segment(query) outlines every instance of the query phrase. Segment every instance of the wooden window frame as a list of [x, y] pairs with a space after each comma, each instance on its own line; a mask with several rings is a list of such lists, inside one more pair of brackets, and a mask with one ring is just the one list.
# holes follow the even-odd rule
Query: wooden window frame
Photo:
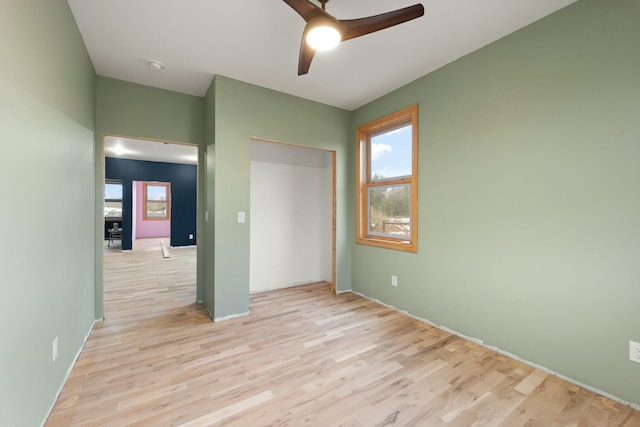
[[[171, 220], [171, 182], [155, 182], [143, 181], [143, 218], [145, 221], [162, 220]], [[160, 201], [166, 202], [167, 209], [166, 210], [166, 217], [152, 217], [148, 216], [147, 202], [158, 202]], [[148, 200], [147, 195], [147, 186], [158, 187], [165, 187], [166, 200]]]
[[[356, 243], [366, 245], [410, 252], [418, 253], [418, 105], [416, 104], [358, 127], [356, 131], [356, 172], [357, 176], [356, 201]], [[411, 235], [399, 237], [383, 236], [369, 233], [369, 189], [375, 187], [384, 187], [392, 185], [408, 185], [410, 189], [410, 209]], [[411, 123], [412, 129], [412, 172], [411, 176], [376, 181], [370, 180], [371, 154], [369, 149], [371, 137]]]

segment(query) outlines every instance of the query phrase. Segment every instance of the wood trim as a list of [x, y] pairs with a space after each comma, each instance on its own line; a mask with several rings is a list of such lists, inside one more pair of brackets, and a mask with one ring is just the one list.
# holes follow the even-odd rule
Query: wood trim
[[104, 152], [104, 138], [108, 137], [123, 138], [143, 141], [148, 142], [158, 142], [167, 144], [178, 145], [183, 145], [195, 147], [201, 148], [198, 144], [164, 139], [152, 138], [136, 136], [130, 136], [121, 134], [107, 133], [103, 133], [103, 154]]
[[[99, 206], [96, 212], [96, 228], [95, 233], [96, 241], [100, 243], [95, 246], [96, 253], [95, 254], [101, 261], [95, 271], [96, 291], [95, 295], [96, 313], [100, 318], [100, 320], [104, 320], [104, 275], [105, 277], [103, 242], [105, 222], [104, 211], [104, 201], [102, 197], [99, 200]], [[106, 132], [101, 133], [100, 146], [101, 155], [100, 162], [100, 185], [103, 187], [106, 179], [106, 163], [105, 140], [108, 137], [120, 137], [145, 141], [192, 146], [196, 147], [198, 151], [197, 172], [199, 178], [202, 157], [201, 156], [202, 148], [199, 144], [163, 139], [136, 136]], [[204, 212], [200, 211], [200, 206], [198, 203], [198, 214], [201, 222], [204, 222]], [[196, 247], [198, 246], [198, 242], [201, 230], [197, 229]], [[204, 285], [198, 280], [197, 287], [201, 289]], [[200, 197], [200, 188], [197, 186], [197, 197]], [[196, 261], [196, 270], [200, 267]], [[125, 227], [123, 222], [123, 228]]]
[[250, 137], [249, 140], [256, 142], [262, 142], [267, 143], [278, 144], [292, 147], [296, 147], [315, 150], [327, 152], [331, 153], [335, 153], [335, 151], [330, 149], [321, 148], [309, 146], [304, 145], [285, 142], [284, 141], [268, 139], [255, 137]]
[[[359, 126], [356, 130], [356, 243], [410, 252], [418, 252], [418, 105], [416, 104]], [[370, 235], [366, 225], [368, 220], [365, 216], [368, 211], [368, 189], [373, 187], [393, 185], [410, 184], [411, 194], [410, 204], [411, 228], [411, 235], [409, 239]], [[380, 181], [375, 183], [371, 183], [371, 155], [368, 146], [372, 134], [379, 134], [402, 125], [408, 121], [412, 124], [412, 176]]]
[[337, 240], [336, 236], [337, 232], [337, 205], [336, 201], [337, 195], [337, 188], [336, 181], [337, 173], [336, 162], [337, 156], [335, 151], [332, 151], [332, 226], [332, 282], [331, 286], [333, 295], [337, 293], [337, 266], [336, 262], [337, 256]]
[[[145, 221], [166, 220], [171, 220], [171, 182], [163, 182], [143, 181], [143, 218]], [[163, 217], [154, 217], [148, 216], [148, 212], [147, 205], [148, 202], [166, 202], [167, 207], [166, 210], [166, 215]], [[158, 187], [165, 187], [166, 200], [148, 200], [147, 195], [147, 186]]]

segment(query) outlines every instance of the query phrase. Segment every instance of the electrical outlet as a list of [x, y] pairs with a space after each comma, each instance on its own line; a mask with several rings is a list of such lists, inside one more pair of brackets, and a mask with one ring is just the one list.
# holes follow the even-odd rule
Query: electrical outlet
[[391, 278], [391, 286], [396, 287], [398, 286], [397, 276], [396, 275], [392, 275]]
[[240, 211], [238, 212], [237, 213], [237, 223], [245, 223], [245, 212]]
[[192, 240], [193, 240], [194, 236], [193, 238], [193, 234], [189, 234], [189, 239]]
[[58, 356], [58, 337], [56, 336], [53, 341], [52, 344], [52, 361], [55, 362]]
[[630, 351], [629, 357], [631, 361], [638, 363], [640, 363], [640, 343], [632, 341], [629, 341], [629, 353]]

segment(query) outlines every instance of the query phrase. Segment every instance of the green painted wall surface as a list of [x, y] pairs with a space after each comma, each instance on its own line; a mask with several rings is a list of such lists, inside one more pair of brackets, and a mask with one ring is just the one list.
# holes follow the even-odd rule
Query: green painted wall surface
[[205, 96], [205, 139], [204, 166], [205, 173], [204, 194], [204, 205], [203, 210], [205, 218], [204, 225], [203, 241], [199, 253], [202, 253], [203, 267], [203, 301], [213, 319], [215, 318], [214, 311], [214, 294], [215, 248], [214, 241], [215, 219], [215, 199], [214, 194], [215, 182], [215, 76]]
[[[42, 425], [71, 365], [94, 321], [94, 187], [95, 73], [66, 1], [4, 0], [0, 14], [0, 168], [0, 219], [3, 243], [0, 247], [0, 343], [0, 425], [16, 427]], [[52, 363], [52, 341], [57, 336], [59, 340], [59, 357]]]
[[[337, 151], [337, 282], [338, 290], [350, 289], [351, 283], [350, 259], [352, 232], [349, 219], [351, 215], [347, 208], [352, 162], [348, 160], [352, 140], [350, 130], [350, 112], [248, 84], [217, 75], [215, 79], [215, 269], [215, 301], [214, 316], [218, 318], [249, 311], [249, 237], [250, 163], [250, 138], [254, 137]], [[239, 210], [247, 213], [247, 223], [236, 224], [236, 214]]]
[[203, 98], [99, 76], [97, 83], [97, 124], [99, 132], [135, 137], [150, 138], [201, 145], [204, 139], [204, 102]]
[[[150, 87], [105, 77], [98, 76], [96, 88], [97, 103], [96, 110], [96, 165], [103, 165], [103, 136], [106, 134], [155, 139], [202, 145], [204, 140], [204, 102], [203, 98]], [[97, 266], [96, 273], [96, 316], [100, 319], [103, 315], [102, 265], [102, 216], [103, 171], [98, 167], [95, 180], [96, 192], [96, 245], [95, 249]], [[198, 230], [202, 229], [202, 222], [199, 215], [198, 222]], [[199, 182], [203, 182], [202, 176], [203, 172], [199, 169]], [[198, 276], [202, 275], [200, 263], [198, 269]], [[202, 290], [198, 288], [198, 297], [201, 298]]]
[[[640, 404], [640, 366], [629, 361], [628, 340], [640, 341], [640, 262], [640, 199], [637, 187], [640, 180], [640, 24], [640, 0], [583, 0], [355, 111], [353, 127], [414, 103], [419, 103], [419, 254], [409, 254], [353, 244], [353, 289], [514, 354], [634, 404]], [[398, 275], [399, 287], [390, 287], [390, 275]]]

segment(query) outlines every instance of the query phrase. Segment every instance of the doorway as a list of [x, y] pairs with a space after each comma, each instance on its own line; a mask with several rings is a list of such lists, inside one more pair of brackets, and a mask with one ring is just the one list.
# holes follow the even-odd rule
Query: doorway
[[257, 140], [251, 140], [250, 211], [250, 292], [253, 293], [317, 282], [330, 282], [335, 293], [335, 152], [307, 147]]
[[171, 246], [171, 182], [149, 181], [132, 181], [132, 250], [151, 250], [156, 247], [167, 246]]
[[[196, 302], [197, 277], [198, 149], [197, 145], [107, 135], [104, 139], [103, 164], [103, 177], [106, 183], [119, 183], [120, 189], [118, 218], [121, 230], [120, 244], [113, 244], [111, 250], [106, 250], [111, 242], [105, 243], [102, 258], [103, 299], [105, 317], [109, 315], [107, 305], [107, 283], [115, 277], [128, 280], [134, 275], [141, 277], [139, 283], [148, 279], [149, 290], [153, 291], [154, 275], [163, 270], [165, 276], [174, 274], [169, 265], [173, 257], [173, 265], [181, 270], [179, 275], [184, 278], [193, 276], [193, 280], [183, 280], [183, 288], [187, 289], [188, 298]], [[127, 270], [127, 277], [114, 270], [114, 265], [126, 265], [127, 252], [134, 252], [134, 247], [144, 252], [145, 260], [136, 262], [136, 268]], [[105, 186], [105, 218], [102, 224], [106, 231], [108, 222], [113, 222], [113, 218], [107, 218], [107, 210], [113, 215]], [[128, 255], [131, 260], [136, 257]]]

